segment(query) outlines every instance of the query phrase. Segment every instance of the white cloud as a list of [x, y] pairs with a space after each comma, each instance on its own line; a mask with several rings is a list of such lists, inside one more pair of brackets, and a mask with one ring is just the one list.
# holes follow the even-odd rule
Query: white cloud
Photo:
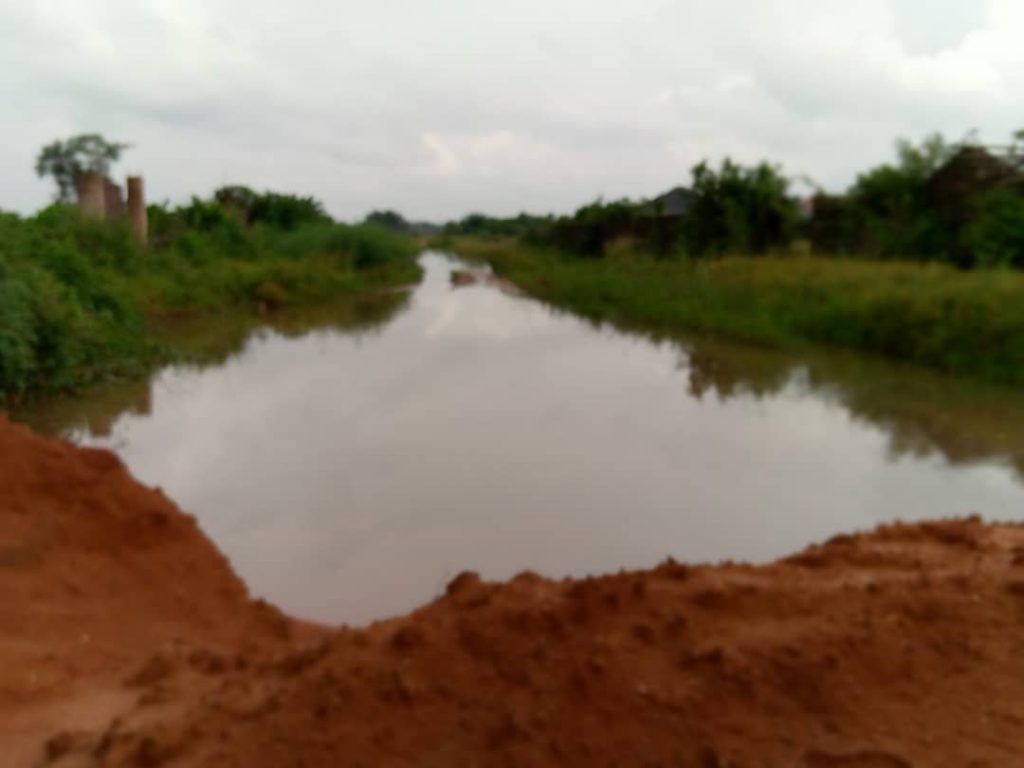
[[846, 185], [857, 171], [888, 158], [896, 136], [919, 137], [936, 128], [955, 138], [976, 127], [990, 140], [1002, 140], [1023, 122], [1018, 107], [1024, 96], [1024, 50], [1019, 44], [1024, 8], [1017, 0], [965, 3], [960, 0], [783, 0], [766, 4], [749, 0], [523, 0], [514, 4], [470, 0], [282, 3], [266, 0], [110, 0], [89, 4], [65, 0], [0, 0], [0, 94], [5, 100], [5, 143], [0, 149], [0, 207], [28, 211], [45, 202], [50, 188], [32, 175], [32, 156], [48, 140], [89, 129], [136, 143], [123, 168], [144, 170], [152, 198], [180, 200], [231, 181], [316, 195], [338, 216], [354, 218], [383, 205], [417, 217], [445, 219], [471, 211], [566, 210], [597, 196], [650, 195], [687, 179], [689, 167], [703, 157], [770, 158], [835, 188]]

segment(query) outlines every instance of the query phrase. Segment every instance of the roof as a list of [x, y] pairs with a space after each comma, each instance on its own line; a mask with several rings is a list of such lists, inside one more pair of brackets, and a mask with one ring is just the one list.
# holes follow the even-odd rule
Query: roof
[[658, 216], [680, 216], [686, 213], [692, 204], [693, 198], [693, 194], [691, 190], [683, 187], [677, 187], [654, 199], [653, 203]]
[[962, 147], [945, 163], [936, 170], [927, 181], [927, 192], [930, 203], [946, 222], [955, 226], [963, 225], [969, 216], [969, 201], [976, 195], [996, 188], [1019, 184], [1022, 177], [1011, 156], [1001, 157], [980, 146], [967, 145]]

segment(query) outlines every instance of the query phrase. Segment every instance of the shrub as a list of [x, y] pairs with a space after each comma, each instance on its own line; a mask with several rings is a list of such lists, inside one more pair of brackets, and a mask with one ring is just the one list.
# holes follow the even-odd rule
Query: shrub
[[150, 210], [153, 238], [149, 249], [138, 248], [125, 226], [83, 219], [72, 206], [53, 206], [28, 219], [0, 212], [0, 400], [35, 390], [68, 388], [108, 376], [134, 373], [166, 353], [160, 350], [145, 320], [170, 312], [222, 310], [226, 305], [271, 306], [328, 299], [333, 295], [416, 279], [412, 242], [381, 228], [331, 223], [308, 199], [266, 195], [273, 223], [261, 222], [250, 227], [218, 203], [195, 199], [183, 207], [152, 206]]
[[986, 266], [997, 266], [1024, 267], [1024, 197], [1009, 190], [998, 190], [982, 197], [977, 204], [973, 221], [967, 227], [964, 238], [966, 247], [970, 250], [979, 264]]
[[771, 249], [787, 244], [794, 235], [797, 216], [796, 202], [787, 195], [788, 182], [777, 168], [766, 163], [747, 168], [726, 159], [717, 172], [702, 162], [692, 170], [692, 204], [683, 218], [683, 240], [688, 253], [695, 256], [718, 255], [733, 253], [763, 254]]

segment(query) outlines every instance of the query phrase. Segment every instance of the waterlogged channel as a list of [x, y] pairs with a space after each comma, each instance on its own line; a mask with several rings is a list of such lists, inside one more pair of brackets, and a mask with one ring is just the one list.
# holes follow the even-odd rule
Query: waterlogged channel
[[456, 263], [438, 253], [426, 253], [424, 282], [409, 295], [319, 311], [316, 317], [280, 317], [257, 332], [241, 321], [214, 324], [195, 343], [208, 351], [201, 365], [171, 367], [144, 381], [15, 414], [45, 431], [117, 450], [139, 479], [162, 488], [198, 520], [254, 591], [296, 615], [329, 622], [357, 623], [408, 610], [438, 594], [447, 580], [465, 568], [499, 579], [528, 568], [555, 577], [651, 566], [668, 556], [692, 561], [769, 560], [841, 531], [865, 528], [882, 521], [979, 513], [988, 519], [1024, 519], [1024, 396], [850, 355], [822, 353], [797, 357], [702, 339], [657, 339], [593, 324], [484, 284], [454, 288], [449, 275]]

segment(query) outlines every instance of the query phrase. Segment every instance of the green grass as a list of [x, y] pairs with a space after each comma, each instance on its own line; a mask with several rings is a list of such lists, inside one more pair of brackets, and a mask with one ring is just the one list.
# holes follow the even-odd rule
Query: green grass
[[310, 305], [412, 282], [420, 278], [412, 241], [376, 228], [314, 221], [287, 231], [261, 226], [250, 228], [222, 217], [204, 230], [182, 225], [180, 219], [161, 229], [158, 217], [151, 249], [137, 248], [125, 228], [82, 220], [73, 209], [54, 206], [29, 219], [0, 213], [0, 402], [20, 399], [33, 393], [73, 389], [95, 382], [143, 374], [155, 365], [174, 358], [175, 350], [160, 333], [170, 320], [248, 308], [266, 310]]
[[529, 294], [596, 320], [642, 325], [653, 330], [689, 330], [715, 333], [740, 340], [783, 347], [811, 343], [847, 348], [911, 362], [949, 373], [1008, 384], [1024, 384], [1024, 273], [1007, 270], [960, 271], [943, 265], [802, 256], [730, 257], [707, 261], [657, 260], [626, 247], [613, 249], [605, 259], [590, 260], [524, 247], [512, 241], [461, 239], [453, 242], [454, 251], [470, 258], [485, 259]]

